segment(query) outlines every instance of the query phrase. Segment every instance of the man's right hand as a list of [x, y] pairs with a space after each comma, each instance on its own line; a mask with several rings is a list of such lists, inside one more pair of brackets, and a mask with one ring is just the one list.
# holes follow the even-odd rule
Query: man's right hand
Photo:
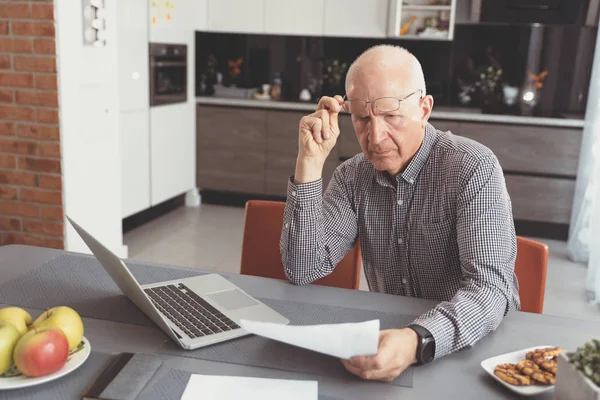
[[334, 97], [322, 97], [319, 102], [315, 112], [301, 119], [299, 127], [299, 148], [294, 181], [297, 184], [321, 180], [323, 167], [327, 157], [335, 145], [340, 132], [338, 121], [338, 115], [342, 108], [343, 100], [341, 96], [337, 95]]

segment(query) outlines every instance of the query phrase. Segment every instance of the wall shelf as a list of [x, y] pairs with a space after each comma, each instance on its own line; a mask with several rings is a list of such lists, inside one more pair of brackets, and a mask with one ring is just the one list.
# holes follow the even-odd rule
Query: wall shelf
[[402, 9], [406, 11], [442, 11], [446, 10], [447, 11], [451, 11], [452, 7], [451, 5], [404, 5], [403, 4]]
[[414, 34], [407, 34], [405, 35], [397, 35], [394, 37], [398, 39], [411, 40], [420, 40], [441, 41], [450, 41], [453, 39], [450, 39], [448, 35], [437, 37], [439, 36], [430, 36], [422, 35], [422, 36]]
[[450, 4], [446, 5], [442, 5], [430, 4], [428, 0], [414, 0], [409, 4], [403, 4], [403, 0], [390, 0], [390, 7], [388, 27], [388, 36], [396, 39], [419, 40], [448, 41], [453, 40], [456, 11], [456, 0], [451, 0]]

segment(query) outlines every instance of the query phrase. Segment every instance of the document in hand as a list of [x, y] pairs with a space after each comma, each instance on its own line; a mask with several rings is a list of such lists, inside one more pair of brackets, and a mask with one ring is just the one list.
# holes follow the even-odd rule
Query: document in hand
[[183, 394], [181, 400], [232, 400], [245, 399], [278, 400], [282, 399], [291, 400], [318, 400], [318, 381], [312, 381], [257, 378], [226, 376], [200, 375], [192, 374], [190, 378]]
[[248, 332], [292, 345], [340, 358], [347, 359], [359, 355], [372, 355], [377, 354], [379, 338], [380, 321], [378, 319], [359, 323], [350, 323], [319, 325], [296, 326], [245, 320], [240, 320], [240, 326]]

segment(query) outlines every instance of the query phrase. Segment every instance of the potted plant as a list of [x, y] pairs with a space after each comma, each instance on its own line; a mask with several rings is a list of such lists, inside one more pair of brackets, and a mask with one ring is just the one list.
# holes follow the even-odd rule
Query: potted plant
[[600, 400], [600, 340], [595, 339], [588, 342], [574, 352], [570, 353], [563, 353], [559, 355], [557, 370], [555, 392], [555, 398], [562, 400]]
[[475, 83], [475, 87], [478, 88], [482, 104], [481, 105], [483, 113], [498, 113], [502, 103], [502, 94], [501, 87], [503, 71], [502, 68], [489, 65], [490, 66], [479, 68], [479, 78]]

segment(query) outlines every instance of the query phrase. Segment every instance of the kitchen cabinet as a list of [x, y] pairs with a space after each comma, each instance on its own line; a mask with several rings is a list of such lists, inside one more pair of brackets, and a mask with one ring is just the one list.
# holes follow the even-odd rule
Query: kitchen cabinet
[[323, 0], [307, 0], [294, 2], [277, 0], [265, 0], [265, 28], [264, 33], [269, 34], [292, 35], [300, 35], [319, 36], [323, 35], [324, 19], [324, 4]]
[[355, 133], [350, 116], [348, 115], [339, 115], [338, 122], [340, 129], [340, 134], [336, 146], [338, 150], [340, 161], [350, 158], [357, 154], [362, 152], [361, 148]]
[[116, 41], [118, 66], [117, 70], [119, 107], [117, 111], [119, 116], [119, 132], [121, 163], [121, 214], [124, 218], [150, 207], [150, 168], [149, 93], [149, 60], [148, 36], [149, 22], [148, 13], [149, 9], [148, 0], [129, 0], [115, 3], [118, 9], [116, 23], [118, 40]]
[[387, 35], [388, 14], [389, 8], [389, 0], [324, 0], [324, 36], [364, 37], [383, 38]]
[[147, 0], [117, 1], [117, 33], [118, 39], [117, 43], [118, 61], [118, 86], [120, 103], [119, 107], [121, 111], [129, 111], [147, 108], [149, 103], [149, 96], [148, 83], [149, 79], [148, 42], [148, 18], [140, 18], [141, 15], [147, 15]]
[[287, 182], [290, 176], [294, 174], [296, 161], [298, 152], [298, 128], [300, 120], [304, 114], [296, 112], [274, 111], [269, 110], [267, 118], [267, 128], [268, 138], [266, 154], [266, 182], [265, 193], [271, 195], [275, 195], [286, 196], [287, 190]]
[[[198, 105], [197, 111], [197, 186], [202, 190], [212, 190], [260, 195], [286, 196], [288, 178], [294, 174], [298, 148], [298, 125], [301, 118], [307, 114], [296, 111], [281, 111]], [[328, 183], [335, 169], [339, 164], [337, 146], [332, 151], [326, 163], [323, 173], [324, 187]]]
[[218, 32], [251, 33], [264, 33], [265, 29], [265, 0], [208, 0], [208, 30]]
[[150, 207], [151, 203], [150, 194], [150, 155], [149, 110], [148, 108], [139, 110], [120, 112], [120, 119], [121, 165], [122, 209], [122, 217], [125, 218]]
[[[194, 31], [204, 31], [208, 29], [208, 0], [184, 0], [183, 3], [185, 3], [185, 11], [187, 19], [187, 29]], [[182, 0], [178, 0], [178, 2], [182, 2]]]
[[153, 206], [183, 193], [195, 187], [196, 139], [194, 126], [195, 116], [195, 103], [184, 103], [165, 105], [150, 108], [150, 171], [151, 205]]
[[149, 41], [156, 43], [187, 43], [189, 34], [197, 30], [207, 30], [208, 24], [208, 0], [146, 0], [148, 4], [149, 12], [146, 12], [147, 18], [149, 25]]
[[557, 175], [567, 177], [575, 177], [577, 173], [580, 147], [582, 138], [582, 130], [574, 128], [555, 128], [517, 125], [493, 124], [461, 122], [459, 128], [453, 133], [470, 138], [490, 148], [497, 156], [505, 172], [512, 172]]
[[[222, 106], [198, 105], [198, 185], [201, 189], [285, 197], [288, 178], [294, 174], [298, 142], [298, 124], [305, 112]], [[491, 149], [498, 158], [503, 169], [508, 192], [511, 198], [515, 220], [561, 224], [569, 224], [575, 185], [582, 129], [570, 128], [486, 123], [443, 119], [431, 119], [432, 125], [438, 129], [476, 140]], [[335, 169], [342, 161], [362, 152], [354, 131], [350, 116], [339, 115], [340, 136], [326, 163], [323, 174], [324, 188], [328, 185]]]
[[[518, 220], [568, 224], [572, 206], [582, 133], [582, 129], [482, 123], [432, 119], [431, 124], [438, 129], [475, 140], [491, 149], [497, 157], [504, 172], [507, 189], [512, 202], [514, 219]], [[350, 117], [341, 115], [339, 121], [341, 133], [337, 144], [340, 161], [350, 158], [362, 151], [354, 132]]]
[[201, 190], [205, 189], [247, 193], [264, 193], [265, 185], [266, 142], [267, 138], [266, 129], [266, 111], [260, 110], [219, 107], [197, 106], [197, 165], [196, 175], [197, 185]]
[[[306, 113], [291, 111], [273, 111], [269, 110], [267, 114], [267, 143], [266, 160], [265, 195], [287, 196], [287, 184], [290, 176], [294, 175], [298, 151], [298, 129], [300, 120]], [[323, 170], [323, 187], [325, 188], [329, 182], [336, 167], [339, 165], [338, 146], [336, 145], [328, 157]]]
[[569, 224], [575, 189], [575, 180], [541, 177], [506, 174], [505, 179], [508, 193], [511, 199], [514, 220], [536, 221], [564, 224]]

